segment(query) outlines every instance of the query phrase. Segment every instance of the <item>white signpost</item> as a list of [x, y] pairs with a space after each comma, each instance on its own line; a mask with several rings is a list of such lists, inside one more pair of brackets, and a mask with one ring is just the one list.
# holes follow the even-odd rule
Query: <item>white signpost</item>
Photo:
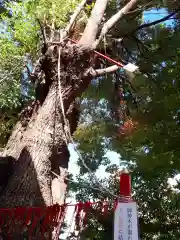
[[138, 232], [137, 213], [137, 207], [135, 202], [129, 202], [127, 203], [119, 202], [115, 211], [114, 224], [114, 240], [138, 240]]

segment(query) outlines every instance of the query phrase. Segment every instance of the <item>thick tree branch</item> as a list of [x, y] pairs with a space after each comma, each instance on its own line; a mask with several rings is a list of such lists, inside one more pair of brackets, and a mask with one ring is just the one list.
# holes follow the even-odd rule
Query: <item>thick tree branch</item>
[[84, 7], [87, 1], [88, 0], [82, 0], [82, 2], [77, 7], [75, 10], [74, 14], [72, 15], [69, 23], [65, 29], [63, 33], [62, 39], [63, 38], [67, 37], [67, 36], [69, 33], [75, 22], [81, 11]]
[[106, 68], [100, 69], [91, 69], [88, 74], [92, 76], [93, 77], [97, 77], [102, 76], [109, 73], [114, 73], [112, 72], [118, 71], [116, 70], [120, 67], [116, 65], [111, 66]]
[[80, 42], [82, 44], [86, 44], [91, 45], [96, 39], [97, 34], [99, 29], [99, 26], [102, 20], [104, 13], [106, 9], [108, 0], [96, 0], [96, 2], [92, 11], [91, 16], [88, 21], [87, 25], [85, 29], [81, 39]]
[[137, 0], [130, 0], [129, 3], [128, 3], [119, 11], [108, 20], [104, 25], [102, 29], [98, 40], [96, 40], [95, 46], [97, 46], [105, 35], [106, 35], [111, 28], [116, 24], [119, 19], [120, 19], [126, 14], [133, 8], [136, 6], [137, 2]]

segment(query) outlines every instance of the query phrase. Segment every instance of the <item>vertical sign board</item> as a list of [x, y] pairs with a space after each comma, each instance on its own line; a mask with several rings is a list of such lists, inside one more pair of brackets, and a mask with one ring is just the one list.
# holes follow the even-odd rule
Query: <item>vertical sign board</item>
[[135, 202], [126, 202], [128, 203], [119, 202], [115, 211], [114, 222], [114, 240], [137, 240], [139, 239], [138, 235], [138, 231], [137, 212], [137, 207]]

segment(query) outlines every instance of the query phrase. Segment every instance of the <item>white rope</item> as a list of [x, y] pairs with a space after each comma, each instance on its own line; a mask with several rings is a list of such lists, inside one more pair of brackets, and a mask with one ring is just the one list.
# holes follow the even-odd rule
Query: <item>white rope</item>
[[100, 186], [99, 191], [103, 193], [105, 192], [114, 197], [119, 199], [121, 197], [117, 195], [116, 195], [112, 192], [106, 189], [99, 181], [96, 176], [90, 169], [86, 164], [81, 154], [78, 150], [71, 135], [70, 129], [69, 122], [65, 115], [64, 105], [63, 103], [62, 90], [61, 86], [60, 71], [60, 63], [61, 53], [61, 49], [59, 46], [58, 63], [58, 83], [59, 89], [60, 103], [62, 111], [63, 118], [65, 126], [64, 130], [65, 132], [65, 138], [67, 146], [68, 146], [69, 139], [71, 141], [74, 147], [74, 149], [77, 153], [79, 158], [83, 165], [88, 171], [93, 178], [95, 179], [96, 183]]

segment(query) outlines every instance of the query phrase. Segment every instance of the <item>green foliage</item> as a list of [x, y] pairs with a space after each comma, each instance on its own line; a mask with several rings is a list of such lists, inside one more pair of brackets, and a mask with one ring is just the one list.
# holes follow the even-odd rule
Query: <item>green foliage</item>
[[[84, 110], [84, 114], [88, 114], [88, 118], [94, 121], [93, 127], [90, 134], [89, 128], [92, 124], [78, 129], [78, 133], [77, 138], [80, 142], [79, 148], [85, 161], [94, 171], [100, 167], [97, 164], [96, 156], [98, 151], [114, 150], [121, 155], [121, 165], [117, 166], [107, 162], [106, 170], [111, 173], [110, 177], [100, 181], [104, 188], [118, 195], [118, 182], [114, 180], [113, 173], [123, 166], [127, 166], [132, 173], [132, 183], [134, 199], [138, 202], [139, 219], [140, 227], [140, 238], [144, 240], [149, 239], [179, 239], [180, 233], [178, 229], [180, 209], [179, 202], [179, 185], [175, 186], [176, 192], [172, 188], [168, 183], [169, 178], [173, 178], [176, 174], [180, 173], [180, 153], [179, 140], [180, 136], [179, 125], [180, 118], [179, 109], [180, 92], [179, 91], [179, 75], [180, 71], [179, 66], [180, 57], [179, 52], [179, 29], [162, 25], [155, 28], [142, 30], [141, 34], [137, 34], [132, 46], [131, 41], [125, 43], [130, 52], [129, 57], [121, 51], [121, 58], [134, 59], [140, 67], [142, 73], [147, 73], [146, 77], [140, 75], [135, 78], [132, 83], [134, 89], [132, 93], [138, 98], [138, 111], [135, 111], [132, 102], [128, 101], [133, 119], [138, 122], [136, 131], [130, 136], [123, 138], [117, 138], [113, 128], [114, 120], [111, 115], [111, 97], [113, 90], [113, 83], [114, 77], [110, 76], [92, 82], [88, 92], [84, 93], [83, 97], [86, 97], [89, 104]], [[89, 180], [81, 160], [78, 161], [81, 170], [79, 174], [83, 176], [77, 178], [79, 185], [71, 186], [76, 191], [78, 200], [99, 199], [112, 199], [112, 196], [105, 191], [101, 192], [102, 188], [97, 183], [92, 185], [96, 189], [90, 188], [93, 178], [89, 176]], [[111, 226], [107, 232], [104, 224], [99, 222], [92, 225], [90, 221], [85, 231], [89, 239], [106, 239], [104, 236], [112, 237]], [[100, 99], [107, 103], [103, 108], [106, 112], [106, 118], [101, 111], [97, 111], [97, 105], [91, 105], [92, 100], [97, 101]], [[121, 50], [119, 46], [113, 45], [113, 51], [111, 56], [117, 56], [117, 52]], [[99, 122], [106, 121], [105, 127], [99, 132]], [[97, 151], [96, 146], [99, 141], [99, 136], [104, 143]], [[91, 155], [91, 165], [86, 158], [89, 151]], [[103, 156], [99, 157], [99, 164], [102, 164], [101, 160]], [[93, 142], [90, 141], [92, 133]], [[93, 132], [97, 125], [96, 133]], [[91, 220], [95, 218], [88, 216]], [[86, 187], [89, 182], [89, 188]]]
[[23, 13], [25, 12], [30, 14], [32, 20], [32, 16], [35, 20], [37, 18], [39, 19], [43, 22], [47, 24], [55, 24], [56, 27], [61, 27], [65, 26], [65, 25], [69, 19], [69, 14], [71, 14], [79, 1], [77, 0], [70, 1], [70, 0], [65, 1], [65, 2], [61, 0], [56, 1], [42, 0], [35, 1], [33, 0], [27, 0], [22, 3], [23, 9]]
[[17, 114], [21, 105], [21, 90], [20, 81], [20, 77], [21, 65], [22, 61], [21, 60], [21, 56], [19, 59], [19, 52], [13, 42], [1, 38], [0, 43], [1, 41], [0, 58], [0, 80], [1, 84], [0, 93], [0, 114], [1, 118], [0, 125], [0, 145], [4, 146], [13, 127], [17, 120]]
[[[33, 25], [33, 19], [29, 16], [23, 13], [24, 9], [22, 3], [11, 3], [6, 6], [6, 9], [11, 8], [13, 13], [10, 18], [6, 11], [1, 15], [2, 23], [1, 27], [4, 29], [0, 36], [0, 43], [1, 47], [0, 52], [0, 81], [1, 85], [0, 92], [0, 114], [1, 118], [0, 125], [0, 145], [4, 146], [12, 130], [12, 129], [18, 118], [18, 115], [21, 109], [24, 102], [27, 101], [27, 96], [25, 99], [23, 91], [22, 93], [23, 84], [22, 80], [23, 76], [24, 54], [30, 52], [34, 57], [37, 47], [37, 26]], [[32, 98], [30, 94], [28, 98]]]

